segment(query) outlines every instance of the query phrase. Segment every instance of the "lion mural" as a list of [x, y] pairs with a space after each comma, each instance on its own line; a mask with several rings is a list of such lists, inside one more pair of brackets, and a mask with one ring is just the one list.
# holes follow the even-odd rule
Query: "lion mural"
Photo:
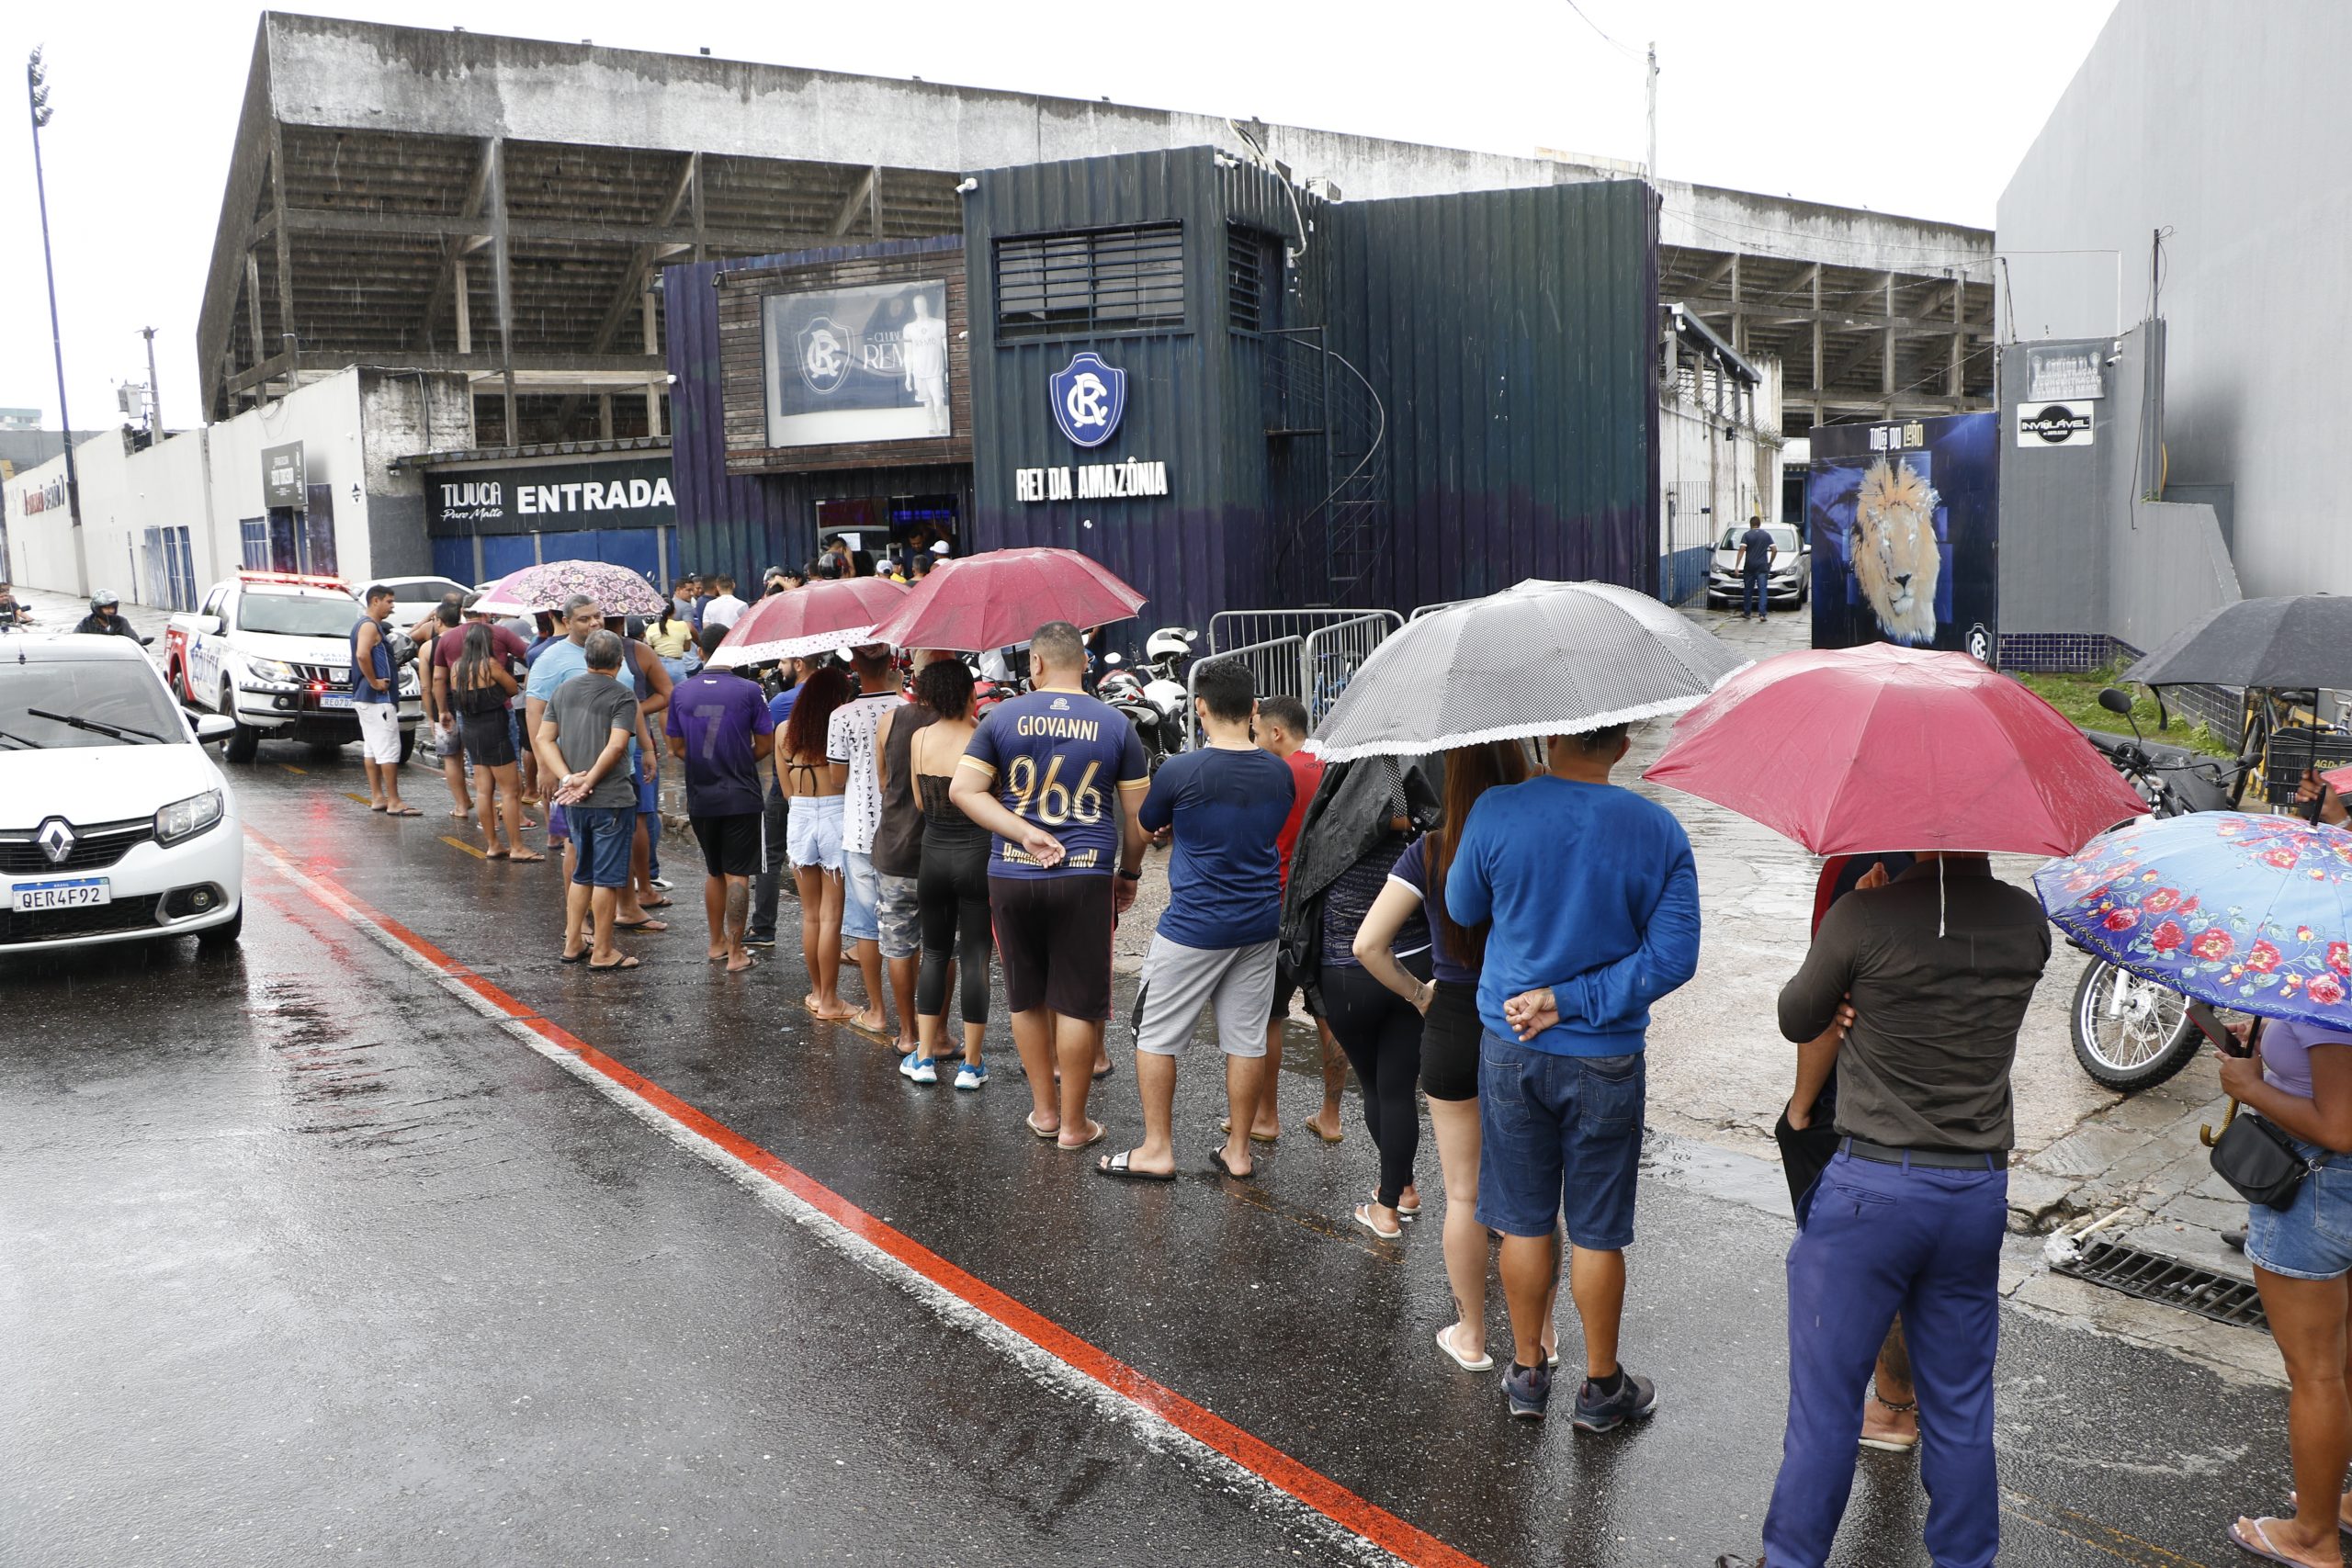
[[1933, 518], [1939, 497], [1908, 461], [1894, 465], [1883, 458], [1867, 469], [1857, 497], [1849, 537], [1851, 569], [1886, 637], [1898, 643], [1921, 646], [1931, 644], [1937, 632], [1936, 600], [1941, 559]]

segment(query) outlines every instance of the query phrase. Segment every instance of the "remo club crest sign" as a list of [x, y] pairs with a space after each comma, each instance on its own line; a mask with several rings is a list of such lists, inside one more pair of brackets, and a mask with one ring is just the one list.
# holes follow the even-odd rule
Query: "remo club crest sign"
[[1085, 448], [1100, 447], [1117, 431], [1124, 414], [1127, 378], [1125, 370], [1107, 366], [1097, 354], [1090, 351], [1076, 353], [1067, 367], [1048, 378], [1054, 417], [1064, 434], [1076, 446]]

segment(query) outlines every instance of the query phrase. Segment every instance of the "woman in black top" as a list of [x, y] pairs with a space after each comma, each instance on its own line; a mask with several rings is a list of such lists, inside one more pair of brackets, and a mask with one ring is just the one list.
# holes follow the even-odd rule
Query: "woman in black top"
[[465, 628], [459, 655], [448, 677], [451, 703], [462, 729], [463, 750], [477, 770], [488, 770], [495, 787], [475, 790], [475, 807], [486, 841], [485, 858], [536, 863], [546, 857], [523, 848], [520, 790], [508, 704], [519, 694], [518, 681], [497, 655], [489, 624], [477, 622]]
[[972, 709], [974, 678], [961, 659], [947, 658], [926, 665], [914, 682], [914, 699], [939, 716], [912, 736], [909, 756], [924, 822], [917, 894], [922, 931], [922, 955], [915, 996], [920, 1050], [902, 1070], [918, 1082], [936, 1081], [936, 1061], [943, 1050], [950, 969], [960, 962], [964, 1061], [954, 1080], [960, 1089], [977, 1089], [988, 1080], [981, 1052], [987, 1022], [992, 944], [988, 880], [990, 836], [948, 799], [950, 781], [978, 727]]

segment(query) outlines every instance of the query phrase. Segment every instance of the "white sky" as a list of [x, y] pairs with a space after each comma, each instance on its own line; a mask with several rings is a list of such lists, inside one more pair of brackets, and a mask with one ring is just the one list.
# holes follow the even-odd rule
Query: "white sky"
[[[1869, 0], [1257, 0], [1224, 6], [1074, 0], [897, 0], [850, 8], [802, 0], [753, 7], [733, 0], [568, 0], [560, 5], [503, 0], [334, 0], [329, 15], [689, 53], [705, 45], [722, 57], [1114, 100], [1522, 154], [1540, 146], [1638, 161], [1645, 154], [1643, 49], [1660, 50], [1659, 166], [1664, 176], [1990, 227], [1999, 192], [2094, 40], [2115, 0], [1973, 0], [1963, 7], [1896, 6]], [[156, 326], [163, 412], [175, 429], [197, 413], [196, 321], [260, 7], [221, 0], [37, 5], [0, 6], [0, 54], [13, 63], [44, 42], [56, 119], [43, 137], [71, 407], [81, 429], [117, 424], [115, 383], [146, 378], [140, 327]], [[0, 184], [11, 240], [0, 248], [0, 407], [37, 407], [59, 423], [26, 114], [15, 106], [0, 115]]]

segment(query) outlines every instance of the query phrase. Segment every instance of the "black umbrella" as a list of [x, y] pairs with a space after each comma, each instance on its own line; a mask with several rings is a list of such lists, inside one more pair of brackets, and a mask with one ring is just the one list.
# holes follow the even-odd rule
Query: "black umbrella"
[[2352, 596], [2308, 594], [2242, 600], [2208, 613], [2131, 666], [2123, 680], [2150, 685], [2206, 684], [2293, 692], [2352, 689]]
[[[2210, 612], [2127, 669], [2121, 679], [2148, 685], [2210, 684], [2285, 693], [2311, 693], [2315, 710], [2318, 691], [2352, 689], [2352, 596], [2308, 594], [2242, 600]], [[2311, 734], [2311, 763], [2315, 766], [2319, 734], [2315, 723]], [[2313, 802], [2306, 814], [2315, 820], [2319, 806]]]

